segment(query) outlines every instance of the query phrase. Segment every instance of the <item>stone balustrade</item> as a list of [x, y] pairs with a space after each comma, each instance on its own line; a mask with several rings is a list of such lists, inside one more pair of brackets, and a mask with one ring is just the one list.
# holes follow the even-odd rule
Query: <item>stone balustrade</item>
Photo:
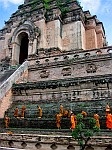
[[28, 68], [28, 61], [26, 61], [11, 75], [0, 87], [0, 99], [4, 97], [6, 93], [7, 92], [8, 92], [10, 88], [11, 88], [14, 83], [16, 83], [16, 82], [21, 76]]
[[12, 92], [11, 88], [14, 83], [19, 82], [21, 82], [18, 80], [20, 80], [22, 76], [28, 69], [28, 61], [25, 62], [11, 75], [8, 79], [3, 82], [3, 84], [1, 84], [0, 89], [0, 108], [1, 112], [0, 114], [0, 118], [3, 118], [4, 117], [4, 113], [10, 106], [12, 102]]

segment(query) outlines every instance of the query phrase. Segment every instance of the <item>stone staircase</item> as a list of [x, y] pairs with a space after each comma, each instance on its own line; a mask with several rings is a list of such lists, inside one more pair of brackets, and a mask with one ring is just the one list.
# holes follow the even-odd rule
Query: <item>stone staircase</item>
[[[42, 99], [37, 101], [36, 99], [34, 100], [15, 100], [16, 94], [14, 94], [12, 98], [12, 103], [5, 113], [10, 117], [10, 123], [9, 127], [12, 128], [27, 128], [27, 129], [31, 128], [36, 129], [36, 128], [41, 129], [56, 129], [56, 122], [55, 115], [60, 112], [59, 111], [60, 104], [62, 104], [65, 110], [72, 110], [74, 113], [75, 114], [81, 113], [83, 111], [87, 112], [88, 116], [89, 117], [93, 117], [93, 116], [96, 112], [99, 114], [100, 118], [101, 129], [105, 129], [106, 128], [105, 123], [106, 118], [105, 117], [105, 108], [107, 103], [109, 103], [111, 107], [112, 105], [112, 101], [110, 98], [106, 98], [98, 100], [89, 100], [81, 101], [64, 99], [56, 100], [46, 100]], [[3, 97], [6, 91], [9, 90], [16, 81], [20, 78], [22, 73], [27, 69], [28, 69], [28, 62], [24, 62], [4, 83], [1, 87], [0, 92], [1, 92], [0, 96]], [[21, 115], [21, 109], [24, 104], [26, 107], [25, 113], [25, 117], [23, 118], [19, 118], [19, 119], [14, 117], [14, 111], [17, 106], [19, 109], [19, 115]], [[70, 127], [70, 118], [64, 117], [62, 117], [61, 122], [62, 129], [69, 129]], [[38, 118], [38, 111], [37, 107], [38, 105], [42, 108], [43, 112], [43, 115], [41, 119]], [[2, 118], [0, 121], [1, 122], [1, 126], [4, 127], [4, 121]], [[4, 86], [6, 90], [4, 93]], [[13, 89], [13, 93], [15, 89]], [[5, 87], [4, 85], [5, 85], [7, 86]], [[84, 120], [87, 121], [87, 119]], [[24, 88], [24, 83], [23, 86]]]
[[[56, 129], [56, 121], [55, 116], [58, 112], [59, 114], [59, 107], [60, 103], [54, 102], [49, 102], [44, 100], [38, 101], [23, 101], [25, 102], [18, 100], [20, 101], [13, 101], [12, 105], [11, 106], [7, 111], [6, 113], [7, 113], [11, 120], [10, 123], [10, 127], [13, 128], [27, 128], [50, 129]], [[69, 110], [72, 106], [72, 111], [76, 114], [81, 113], [82, 110], [87, 112], [88, 116], [85, 120], [87, 123], [87, 119], [88, 121], [89, 117], [93, 117], [97, 110], [98, 115], [99, 113], [100, 119], [101, 129], [106, 129], [105, 107], [107, 102], [108, 101], [111, 106], [112, 104], [112, 103], [111, 99], [106, 100], [101, 99], [103, 100], [82, 101], [78, 102], [79, 101], [74, 102], [70, 102], [66, 104], [61, 102], [61, 103], [64, 107], [64, 109]], [[19, 113], [21, 116], [21, 109], [24, 104], [26, 107], [25, 115], [24, 119], [20, 118], [18, 119], [14, 117], [14, 110], [17, 106], [19, 109]], [[62, 117], [61, 122], [62, 129], [69, 129], [70, 127], [70, 118], [66, 117]], [[38, 105], [42, 108], [43, 112], [43, 115], [41, 119], [38, 118], [38, 112], [37, 105]]]
[[1, 111], [0, 118], [3, 118], [4, 116], [4, 112], [11, 106], [9, 105], [13, 102], [11, 101], [12, 95], [11, 89], [13, 85], [13, 84], [17, 82], [28, 68], [28, 61], [26, 61], [20, 66], [10, 66], [9, 70], [4, 71], [4, 74], [3, 71], [0, 75], [0, 83], [1, 81], [0, 90], [0, 107]]

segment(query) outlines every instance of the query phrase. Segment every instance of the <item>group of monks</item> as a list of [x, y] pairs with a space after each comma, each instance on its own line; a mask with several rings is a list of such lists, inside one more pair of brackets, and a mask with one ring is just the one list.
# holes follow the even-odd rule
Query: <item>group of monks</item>
[[[25, 113], [26, 107], [27, 106], [23, 105], [19, 113], [19, 108], [17, 107], [15, 108], [14, 113], [14, 117], [18, 119], [21, 119], [25, 117]], [[9, 127], [10, 119], [7, 114], [6, 116], [5, 114], [4, 120], [6, 129], [7, 128]], [[39, 106], [37, 106], [39, 112], [38, 117], [38, 118], [42, 118], [42, 108]]]
[[[56, 124], [58, 129], [61, 129], [61, 117], [64, 117], [62, 116], [66, 117], [70, 117], [71, 127], [69, 128], [73, 131], [75, 128], [77, 124], [77, 121], [76, 116], [72, 111], [68, 111], [64, 109], [62, 105], [60, 103], [60, 110], [59, 114], [56, 115]], [[112, 129], [112, 118], [111, 109], [108, 103], [107, 102], [106, 109], [106, 125], [107, 129]], [[99, 115], [97, 113], [96, 114], [95, 113], [93, 117], [96, 121], [96, 124], [95, 124], [99, 129], [100, 127]], [[85, 119], [86, 116], [87, 118], [87, 113], [84, 111], [82, 111], [81, 113]]]
[[[70, 129], [73, 131], [75, 128], [77, 124], [77, 120], [76, 116], [72, 111], [68, 111], [68, 112], [67, 114], [67, 110], [64, 109], [61, 103], [60, 106], [60, 110], [59, 114], [56, 114], [56, 124], [58, 129], [61, 129], [61, 117], [70, 117], [70, 122], [71, 124]], [[97, 125], [100, 129], [99, 116], [98, 114], [94, 114], [94, 118], [96, 121], [96, 127]], [[85, 119], [86, 116], [87, 118], [87, 113], [84, 111], [82, 111], [81, 113]], [[65, 114], [66, 111], [66, 116]]]
[[24, 118], [25, 117], [25, 113], [26, 107], [24, 104], [21, 109], [21, 114], [19, 114], [19, 109], [20, 108], [16, 107], [14, 113], [14, 117], [19, 118]]
[[[66, 117], [70, 118], [71, 125], [70, 129], [73, 130], [74, 130], [77, 124], [76, 114], [75, 116], [74, 113], [70, 110], [68, 110], [64, 109], [63, 105], [61, 103], [60, 105], [60, 110], [58, 114], [56, 114], [56, 125], [58, 129], [61, 129], [61, 119], [62, 117]], [[106, 109], [106, 126], [108, 129], [112, 129], [112, 118], [111, 109], [108, 103], [107, 102]], [[26, 106], [23, 105], [21, 109], [21, 113], [19, 113], [19, 111], [18, 107], [15, 108], [14, 113], [14, 117], [17, 118], [24, 118], [25, 116], [25, 114]], [[4, 121], [5, 123], [5, 127], [7, 128], [9, 127], [10, 117], [9, 119], [8, 115], [5, 115]], [[99, 116], [96, 112], [96, 114], [93, 115], [95, 116], [93, 116], [96, 121], [96, 126], [100, 128]], [[39, 106], [37, 106], [38, 112], [39, 112], [38, 114], [38, 118], [42, 118], [42, 108]], [[80, 113], [84, 116], [82, 117], [86, 117], [87, 115], [88, 114], [84, 111], [83, 111]]]
[[70, 118], [71, 124], [70, 130], [71, 128], [73, 130], [75, 128], [76, 124], [76, 114], [75, 116], [71, 110], [68, 110], [64, 109], [63, 105], [61, 103], [60, 105], [60, 111], [57, 115], [56, 113], [56, 125], [58, 129], [61, 129], [61, 119], [62, 117], [66, 117]]
[[[25, 114], [26, 106], [23, 105], [21, 109], [21, 114], [19, 114], [19, 110], [18, 107], [15, 108], [14, 113], [14, 117], [17, 118], [24, 118]], [[5, 114], [4, 120], [6, 129], [7, 128], [9, 127], [10, 119], [7, 114], [6, 116]]]
[[[16, 107], [14, 113], [14, 117], [19, 118], [24, 118], [25, 116], [25, 114], [26, 106], [23, 105], [21, 109], [21, 114], [19, 114], [19, 110], [18, 107]], [[38, 117], [38, 118], [42, 118], [42, 108], [39, 106], [37, 106], [39, 112]]]

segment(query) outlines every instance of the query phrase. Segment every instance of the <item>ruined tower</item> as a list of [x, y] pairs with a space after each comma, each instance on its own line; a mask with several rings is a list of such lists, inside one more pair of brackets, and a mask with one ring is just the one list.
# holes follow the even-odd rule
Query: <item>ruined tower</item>
[[[0, 146], [5, 146], [29, 149], [37, 150], [38, 149], [55, 149], [59, 150], [64, 149], [79, 149], [75, 141], [69, 136], [64, 136], [69, 132], [71, 136], [70, 125], [70, 117], [62, 115], [61, 126], [63, 130], [57, 132], [58, 136], [55, 136], [56, 122], [55, 117], [60, 111], [60, 103], [64, 108], [63, 112], [73, 112], [77, 114], [83, 111], [91, 118], [97, 111], [101, 119], [101, 129], [106, 129], [105, 122], [105, 107], [108, 102], [112, 107], [112, 46], [107, 46], [105, 35], [105, 30], [102, 22], [97, 19], [96, 15], [91, 15], [90, 11], [84, 11], [77, 0], [24, 0], [24, 4], [20, 5], [15, 13], [14, 12], [6, 23], [5, 21], [5, 26], [0, 31], [0, 126], [1, 132], [4, 127], [4, 115], [9, 115], [10, 119], [9, 129], [4, 130], [5, 134], [0, 133]], [[112, 139], [108, 137], [101, 137], [95, 141], [95, 136], [94, 138], [87, 148], [99, 149], [99, 147], [107, 149], [106, 146], [110, 145]], [[37, 105], [42, 109], [42, 117], [38, 119], [38, 114]], [[15, 117], [14, 113], [15, 108], [19, 108], [19, 112]], [[42, 132], [50, 135], [43, 136]], [[110, 130], [106, 135], [111, 134]], [[14, 134], [10, 132], [14, 130]]]
[[[10, 19], [6, 23], [4, 28], [0, 30], [0, 58], [1, 62], [7, 58], [9, 62], [10, 67], [15, 66], [20, 66], [21, 70], [24, 69], [24, 63], [28, 61], [28, 67], [24, 75], [20, 74], [14, 78], [16, 78], [20, 75], [22, 76], [16, 81], [7, 82], [7, 84], [13, 84], [12, 88], [11, 103], [13, 103], [13, 100], [22, 103], [23, 100], [26, 104], [29, 102], [36, 102], [41, 104], [41, 105], [49, 103], [53, 105], [54, 111], [52, 110], [55, 114], [59, 106], [59, 103], [62, 103], [66, 109], [76, 110], [76, 112], [80, 112], [79, 106], [81, 105], [87, 108], [88, 113], [92, 114], [96, 109], [100, 109], [98, 104], [99, 102], [103, 110], [106, 102], [111, 100], [112, 94], [112, 66], [111, 53], [112, 47], [107, 46], [104, 27], [102, 22], [100, 22], [97, 18], [95, 14], [93, 17], [89, 11], [84, 11], [77, 0], [63, 0], [60, 2], [57, 0], [51, 0], [47, 1], [41, 0], [33, 0], [31, 1], [25, 0], [23, 4], [19, 6], [17, 11], [11, 15]], [[1, 114], [2, 118], [7, 108], [3, 107], [7, 104], [3, 103], [4, 106], [0, 106], [4, 109]], [[3, 85], [3, 90], [2, 95], [7, 88]], [[89, 109], [89, 105], [94, 106], [94, 109]], [[7, 107], [10, 107], [10, 102], [8, 105]]]

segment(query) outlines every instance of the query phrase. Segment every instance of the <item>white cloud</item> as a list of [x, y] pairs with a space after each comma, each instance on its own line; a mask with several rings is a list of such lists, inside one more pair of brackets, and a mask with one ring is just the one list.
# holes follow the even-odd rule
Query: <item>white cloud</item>
[[0, 3], [4, 3], [3, 4], [6, 9], [9, 5], [9, 3], [16, 4], [20, 4], [24, 3], [24, 0], [0, 0]]
[[90, 12], [92, 12], [94, 14], [98, 12], [96, 11], [98, 11], [101, 4], [101, 0], [80, 0], [81, 4], [81, 6], [82, 6], [84, 10], [90, 10]]

